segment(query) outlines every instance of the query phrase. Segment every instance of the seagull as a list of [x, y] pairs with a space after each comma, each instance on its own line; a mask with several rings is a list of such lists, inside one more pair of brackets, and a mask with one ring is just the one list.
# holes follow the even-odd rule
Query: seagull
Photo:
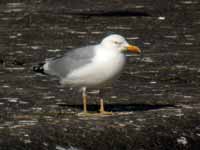
[[[53, 59], [46, 60], [46, 63], [41, 63], [33, 67], [34, 72], [44, 73], [43, 74], [56, 76], [60, 79], [60, 83], [65, 86], [75, 87], [79, 87], [82, 92], [83, 108], [83, 112], [79, 113], [80, 115], [87, 116], [91, 114], [87, 109], [87, 88], [99, 88], [111, 82], [118, 77], [125, 65], [126, 59], [124, 52], [129, 51], [135, 53], [142, 53], [139, 47], [129, 44], [123, 36], [116, 34], [111, 34], [103, 39], [99, 44], [87, 46], [71, 50], [65, 53], [62, 57]], [[100, 98], [100, 109], [98, 114], [103, 115], [112, 115], [112, 112], [108, 112], [104, 110], [104, 102], [103, 98]]]

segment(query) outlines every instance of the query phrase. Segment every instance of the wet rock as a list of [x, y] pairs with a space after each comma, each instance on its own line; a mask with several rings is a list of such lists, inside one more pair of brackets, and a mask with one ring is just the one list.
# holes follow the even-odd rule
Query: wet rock
[[[62, 0], [58, 1], [52, 0], [45, 1], [39, 0], [14, 2], [0, 1], [0, 110], [0, 150], [18, 150], [25, 149], [36, 150], [40, 149], [67, 150], [102, 150], [113, 149], [118, 150], [125, 149], [129, 150], [136, 149], [154, 150], [165, 149], [189, 149], [198, 150], [200, 146], [200, 106], [199, 99], [200, 95], [199, 40], [199, 19], [198, 1], [152, 1], [130, 0], [82, 1], [76, 0], [70, 1]], [[143, 57], [128, 54], [128, 64], [121, 76], [116, 82], [105, 88], [105, 109], [115, 114], [111, 116], [103, 116], [83, 117], [76, 115], [82, 111], [82, 105], [81, 96], [77, 89], [60, 86], [57, 78], [36, 74], [32, 70], [33, 66], [42, 62], [47, 58], [58, 57], [64, 54], [68, 50], [89, 44], [97, 44], [106, 34], [115, 33], [124, 35], [130, 43], [137, 45], [143, 50]], [[98, 92], [90, 92], [88, 110], [95, 114], [99, 108]]]

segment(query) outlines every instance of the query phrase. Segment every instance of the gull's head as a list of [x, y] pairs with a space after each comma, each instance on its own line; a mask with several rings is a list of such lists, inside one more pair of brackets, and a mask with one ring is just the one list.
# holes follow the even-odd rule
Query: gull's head
[[110, 35], [106, 37], [102, 40], [101, 45], [107, 49], [115, 50], [119, 52], [130, 51], [136, 53], [141, 53], [141, 51], [137, 46], [131, 45], [129, 44], [123, 36], [115, 34], [111, 34], [113, 35]]

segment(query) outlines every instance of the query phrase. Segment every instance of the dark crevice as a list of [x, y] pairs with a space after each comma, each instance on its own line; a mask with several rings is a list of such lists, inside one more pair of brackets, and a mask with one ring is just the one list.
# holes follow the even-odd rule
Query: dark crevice
[[60, 10], [54, 10], [53, 9], [54, 13], [58, 14], [62, 14], [76, 16], [94, 17], [116, 17], [114, 16], [119, 17], [149, 17], [153, 16], [151, 14], [144, 11], [138, 11], [122, 10], [110, 10], [112, 11], [106, 10], [87, 10], [89, 11], [85, 10], [73, 10], [71, 11], [63, 9], [64, 10], [58, 9]]
[[[145, 104], [107, 104], [106, 103], [105, 108], [108, 111], [116, 112], [120, 112], [137, 111], [142, 111], [153, 110], [165, 108], [169, 108], [174, 107], [172, 108], [179, 107], [171, 104], [162, 104], [164, 105], [160, 104], [155, 105]], [[93, 104], [88, 104], [87, 107], [88, 107], [88, 111], [95, 111], [99, 110], [99, 105]], [[69, 107], [74, 108], [81, 109], [84, 107], [80, 104], [81, 105], [74, 105], [62, 104], [58, 106], [65, 107]]]
[[144, 17], [151, 16], [151, 15], [145, 12], [140, 12], [124, 11], [105, 11], [107, 12], [102, 11], [102, 12], [101, 11], [97, 12], [72, 12], [67, 14], [73, 15], [86, 16], [90, 17], [88, 16], [94, 16], [99, 17], [97, 16], [102, 17], [100, 16], [107, 17], [105, 16], [109, 17], [120, 16], [120, 17], [127, 16]]

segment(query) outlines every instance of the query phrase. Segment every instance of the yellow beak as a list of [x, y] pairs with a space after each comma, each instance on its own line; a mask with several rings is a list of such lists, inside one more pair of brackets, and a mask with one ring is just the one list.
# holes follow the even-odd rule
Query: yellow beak
[[135, 53], [141, 53], [141, 51], [139, 47], [132, 45], [128, 45], [127, 50]]

